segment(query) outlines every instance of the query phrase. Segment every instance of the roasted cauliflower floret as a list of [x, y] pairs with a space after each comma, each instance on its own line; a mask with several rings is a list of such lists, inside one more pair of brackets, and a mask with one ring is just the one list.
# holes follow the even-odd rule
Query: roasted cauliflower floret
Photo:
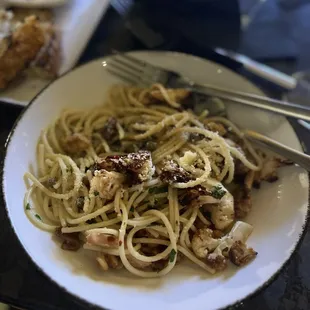
[[239, 240], [234, 242], [230, 249], [229, 253], [229, 257], [232, 263], [233, 263], [238, 266], [243, 266], [250, 262], [251, 261], [257, 256], [257, 252], [254, 251], [253, 248], [248, 248], [244, 242], [243, 244], [243, 242]]
[[227, 191], [225, 195], [220, 199], [218, 204], [213, 206], [212, 205], [211, 216], [211, 220], [214, 225], [215, 225], [216, 229], [222, 230], [228, 227], [234, 220], [234, 200], [232, 195]]
[[96, 170], [90, 184], [90, 193], [96, 196], [98, 195], [102, 198], [109, 200], [114, 198], [113, 197], [115, 196], [116, 192], [122, 185], [124, 181], [124, 176], [121, 174], [117, 172], [111, 171], [111, 172], [104, 170]]
[[209, 253], [205, 259], [206, 264], [212, 268], [217, 272], [219, 272], [225, 270], [227, 266], [228, 262], [226, 258], [223, 255], [214, 253]]
[[109, 171], [114, 171], [125, 174], [127, 178], [130, 183], [135, 184], [147, 181], [151, 179], [155, 171], [155, 168], [152, 161], [151, 154], [149, 151], [140, 151], [135, 153], [130, 153], [126, 155], [119, 155], [109, 156], [102, 160], [98, 163], [100, 167]]
[[201, 205], [205, 203], [203, 200], [201, 202], [200, 199], [201, 197], [205, 198], [208, 193], [206, 189], [200, 185], [197, 185], [197, 186], [189, 188], [184, 189], [179, 196], [179, 202], [183, 205], [189, 205], [194, 206]]
[[83, 151], [87, 150], [87, 149], [90, 145], [91, 144], [89, 139], [84, 135], [80, 133], [74, 133], [66, 138], [64, 142], [64, 148], [67, 153], [72, 155], [77, 154]]
[[219, 245], [220, 241], [219, 239], [214, 239], [213, 236], [213, 232], [211, 229], [207, 228], [203, 228], [197, 230], [192, 239], [192, 247], [193, 251], [197, 257], [202, 258], [206, 258], [209, 252], [212, 251]]
[[161, 168], [160, 178], [163, 183], [174, 184], [172, 183], [181, 182], [185, 183], [191, 180], [191, 176], [185, 169], [181, 167], [175, 162], [171, 160], [170, 161], [166, 161], [166, 162], [162, 169]]
[[190, 151], [186, 151], [182, 157], [180, 159], [180, 166], [186, 170], [188, 170], [188, 168], [194, 165], [195, 161], [197, 158], [197, 153], [192, 152]]

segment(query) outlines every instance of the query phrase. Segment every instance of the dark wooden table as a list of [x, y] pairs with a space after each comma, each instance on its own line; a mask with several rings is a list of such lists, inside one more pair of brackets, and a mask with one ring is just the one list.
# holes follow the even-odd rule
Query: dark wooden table
[[[122, 50], [146, 49], [169, 50], [176, 50], [198, 55], [226, 65], [240, 74], [244, 74], [240, 67], [236, 66], [226, 59], [214, 55], [210, 47], [219, 46], [235, 50], [242, 46], [247, 46], [251, 43], [242, 41], [250, 35], [241, 33], [240, 28], [239, 12], [237, 2], [233, 0], [227, 1], [223, 0], [191, 1], [179, 0], [177, 7], [175, 1], [163, 0], [158, 0], [154, 6], [155, 1], [146, 1], [152, 8], [148, 10], [138, 1], [131, 10], [118, 5], [118, 1], [113, 1], [118, 12], [111, 6], [103, 18], [81, 59], [80, 63], [111, 53], [112, 48]], [[28, 258], [11, 229], [9, 222], [2, 203], [0, 209], [0, 300], [18, 307], [28, 309], [54, 310], [59, 309], [89, 309], [89, 306], [71, 296], [64, 294], [57, 286], [44, 276]], [[264, 310], [297, 309], [303, 310], [310, 309], [310, 269], [309, 265], [310, 257], [310, 234], [308, 229], [298, 249], [284, 269], [269, 283], [268, 287], [258, 291], [253, 296], [237, 306], [238, 309]], [[22, 108], [18, 106], [0, 103], [0, 161], [3, 161], [4, 144], [7, 136]], [[282, 57], [264, 61], [270, 65], [291, 73], [296, 69], [296, 62]], [[291, 123], [306, 148], [310, 149], [309, 132], [295, 122]], [[154, 32], [146, 36], [141, 31], [141, 20], [145, 28]], [[165, 10], [158, 9], [165, 3]], [[280, 96], [278, 90], [273, 95]], [[154, 33], [161, 35], [153, 37]], [[269, 85], [261, 84], [263, 88]], [[137, 31], [137, 21], [139, 26]]]

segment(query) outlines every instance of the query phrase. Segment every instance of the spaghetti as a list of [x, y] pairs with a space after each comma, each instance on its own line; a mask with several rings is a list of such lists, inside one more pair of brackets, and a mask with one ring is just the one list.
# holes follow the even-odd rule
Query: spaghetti
[[250, 211], [250, 195], [253, 182], [258, 182], [265, 158], [261, 152], [257, 152], [243, 136], [241, 131], [227, 119], [219, 117], [207, 118], [207, 110], [198, 116], [186, 107], [186, 101], [190, 101], [192, 95], [186, 90], [167, 90], [161, 85], [154, 85], [148, 89], [125, 86], [114, 86], [109, 92], [106, 104], [88, 111], [65, 110], [59, 118], [42, 131], [37, 148], [38, 176], [26, 171], [25, 177], [31, 184], [25, 196], [25, 212], [33, 224], [46, 231], [55, 232], [62, 241], [62, 249], [76, 250], [82, 245], [86, 251], [94, 251], [98, 263], [103, 270], [125, 267], [129, 272], [142, 277], [158, 277], [169, 273], [182, 257], [186, 257], [194, 263], [211, 273], [225, 269], [229, 260], [240, 266], [250, 261], [258, 253], [244, 244], [252, 230], [251, 226], [238, 220]]

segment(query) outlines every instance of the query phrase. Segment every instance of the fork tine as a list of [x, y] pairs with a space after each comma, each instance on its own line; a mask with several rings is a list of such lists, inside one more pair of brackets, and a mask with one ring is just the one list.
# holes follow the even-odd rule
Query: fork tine
[[142, 73], [142, 68], [140, 68], [142, 67], [138, 68], [130, 63], [126, 61], [121, 60], [123, 59], [118, 59], [121, 57], [115, 56], [118, 57], [112, 60], [116, 61], [126, 67], [127, 67], [132, 70], [136, 72], [137, 73]]
[[129, 83], [134, 85], [135, 83], [136, 85], [136, 81], [127, 76], [122, 74], [122, 73], [115, 71], [110, 68], [107, 68], [107, 71], [118, 78], [119, 78], [124, 81], [129, 82]]
[[113, 53], [115, 53], [115, 55], [122, 57], [126, 59], [131, 62], [135, 63], [137, 65], [145, 67], [146, 65], [151, 67], [154, 68], [155, 68], [154, 66], [150, 64], [136, 58], [127, 54], [128, 53], [120, 53], [119, 51], [115, 50], [113, 50]]
[[135, 71], [132, 71], [128, 68], [124, 67], [121, 65], [120, 65], [114, 61], [113, 61], [108, 64], [108, 68], [109, 66], [113, 69], [115, 69], [125, 73], [127, 75], [135, 79], [136, 82], [138, 82], [140, 78], [140, 76], [139, 72]]

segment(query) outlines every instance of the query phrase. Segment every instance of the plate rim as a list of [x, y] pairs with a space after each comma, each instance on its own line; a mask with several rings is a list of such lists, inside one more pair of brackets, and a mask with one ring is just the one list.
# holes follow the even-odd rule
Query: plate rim
[[[0, 198], [5, 208], [6, 214], [9, 220], [9, 224], [13, 231], [16, 238], [24, 251], [34, 265], [41, 273], [46, 278], [67, 294], [74, 298], [72, 302], [81, 303], [92, 307], [94, 306], [100, 308], [98, 309], [106, 310], [107, 308], [91, 302], [70, 292], [63, 286], [50, 277], [34, 260], [21, 242], [13, 226], [9, 213], [8, 207], [5, 196], [4, 183], [4, 169], [7, 155], [10, 144], [14, 136], [15, 131], [20, 121], [28, 110], [35, 102], [38, 97], [48, 88], [54, 83], [61, 79], [72, 72], [92, 63], [100, 61], [103, 61], [116, 56], [108, 55], [103, 57], [99, 57], [82, 64], [74, 67], [60, 75], [59, 77], [53, 80], [38, 92], [24, 108], [14, 123], [8, 135], [4, 145], [3, 159], [0, 164], [1, 171], [0, 172], [0, 193], [1, 197]], [[299, 238], [291, 252], [278, 270], [265, 282], [243, 298], [238, 300], [226, 306], [216, 309], [219, 310], [236, 310], [246, 301], [256, 296], [271, 285], [277, 278], [296, 254], [302, 243], [310, 226], [310, 172], [308, 172], [308, 203], [305, 218]], [[245, 77], [222, 65], [207, 59], [197, 56], [176, 51], [168, 51], [160, 50], [156, 51], [140, 50], [132, 50], [125, 53], [132, 54], [141, 53], [158, 54], [181, 55], [179, 56], [193, 58], [197, 60], [208, 62], [219, 67], [219, 68], [239, 76], [243, 80], [249, 83], [263, 93], [257, 86]], [[285, 118], [295, 135], [304, 153], [305, 151], [302, 141], [289, 121]]]

